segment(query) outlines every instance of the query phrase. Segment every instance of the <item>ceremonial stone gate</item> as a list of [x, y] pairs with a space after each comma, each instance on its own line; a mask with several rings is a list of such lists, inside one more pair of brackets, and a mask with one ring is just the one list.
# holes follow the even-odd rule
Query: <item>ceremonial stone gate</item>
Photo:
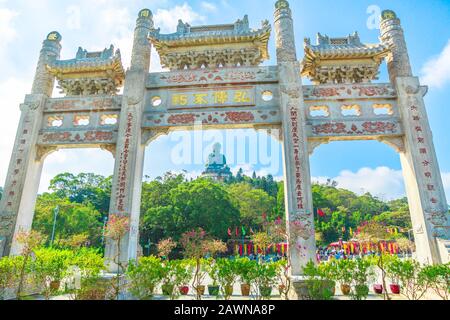
[[[101, 52], [88, 52], [80, 48], [74, 60], [60, 60], [61, 36], [56, 32], [50, 33], [43, 44], [31, 93], [20, 107], [22, 112], [0, 209], [0, 256], [19, 253], [20, 248], [13, 238], [18, 231], [31, 229], [42, 164], [47, 154], [62, 148], [79, 148], [98, 147], [109, 151], [116, 157], [110, 213], [131, 217], [131, 230], [123, 243], [122, 260], [134, 259], [137, 254], [144, 149], [149, 142], [174, 130], [192, 130], [197, 123], [205, 129], [240, 128], [274, 129], [283, 144], [287, 221], [291, 236], [296, 243], [290, 250], [293, 263], [292, 275], [301, 276], [301, 267], [315, 258], [314, 220], [309, 158], [317, 146], [339, 140], [375, 140], [391, 145], [400, 155], [413, 222], [418, 258], [423, 263], [439, 263], [449, 259], [444, 243], [449, 239], [448, 209], [423, 98], [427, 90], [412, 73], [402, 27], [394, 12], [383, 11], [381, 26], [381, 43], [372, 45], [363, 44], [356, 33], [347, 37], [335, 38], [319, 35], [316, 45], [305, 39], [303, 61], [298, 61], [291, 10], [287, 1], [279, 0], [275, 6], [276, 66], [260, 67], [261, 62], [267, 59], [271, 27], [266, 20], [258, 30], [250, 29], [247, 16], [233, 24], [194, 27], [180, 21], [176, 33], [164, 35], [154, 28], [151, 10], [144, 9], [139, 14], [135, 31], [131, 65], [127, 71], [123, 69], [119, 51], [112, 47]], [[163, 65], [171, 72], [149, 73], [152, 44], [157, 49]], [[390, 83], [373, 83], [384, 59], [389, 66]], [[64, 98], [52, 98], [55, 79], [64, 94]], [[106, 258], [116, 256], [112, 245], [107, 244]], [[308, 77], [314, 85], [303, 86], [301, 76]], [[117, 91], [123, 86], [123, 95]]]

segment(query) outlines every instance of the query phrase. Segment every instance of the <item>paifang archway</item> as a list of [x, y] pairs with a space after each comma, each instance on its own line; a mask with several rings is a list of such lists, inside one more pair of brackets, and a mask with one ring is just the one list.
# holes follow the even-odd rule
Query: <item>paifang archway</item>
[[[145, 145], [157, 136], [176, 130], [193, 129], [198, 122], [207, 128], [279, 128], [283, 145], [287, 217], [288, 226], [300, 249], [289, 250], [293, 263], [292, 276], [302, 276], [302, 266], [315, 258], [314, 226], [309, 161], [309, 156], [318, 145], [335, 140], [379, 140], [392, 146], [400, 154], [412, 216], [419, 260], [425, 263], [440, 263], [448, 260], [448, 252], [444, 244], [449, 238], [449, 220], [447, 204], [423, 98], [427, 90], [412, 73], [402, 27], [394, 11], [383, 11], [381, 26], [381, 43], [374, 45], [362, 44], [357, 33], [343, 38], [330, 38], [319, 34], [317, 46], [305, 40], [305, 57], [301, 63], [297, 58], [292, 13], [287, 1], [276, 1], [274, 23], [276, 36], [277, 66], [261, 67], [259, 63], [268, 58], [267, 47], [272, 28], [266, 20], [257, 31], [250, 29], [247, 16], [233, 24], [193, 27], [180, 21], [176, 34], [164, 35], [154, 28], [151, 10], [140, 10], [135, 31], [131, 67], [124, 72], [119, 52], [112, 47], [102, 52], [88, 52], [80, 48], [74, 60], [60, 60], [61, 38], [59, 32], [51, 32], [43, 43], [31, 94], [27, 95], [21, 107], [22, 113], [0, 209], [0, 255], [18, 254], [19, 246], [13, 239], [18, 230], [30, 230], [42, 163], [45, 155], [60, 148], [75, 147], [100, 147], [114, 153], [115, 165], [110, 213], [130, 216], [131, 230], [123, 243], [123, 262], [135, 258], [137, 251], [143, 165]], [[149, 73], [152, 44], [158, 50], [163, 64], [172, 71], [162, 73]], [[372, 83], [384, 58], [388, 63], [390, 83]], [[51, 98], [56, 79], [66, 96], [62, 98]], [[309, 77], [315, 85], [303, 86], [301, 75]], [[112, 245], [107, 245], [106, 258], [116, 256]], [[123, 95], [115, 94], [123, 84]]]

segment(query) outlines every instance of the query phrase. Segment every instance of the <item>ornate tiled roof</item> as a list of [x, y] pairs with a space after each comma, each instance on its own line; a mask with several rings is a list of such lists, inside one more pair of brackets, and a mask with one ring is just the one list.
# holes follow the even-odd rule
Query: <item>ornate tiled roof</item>
[[318, 34], [316, 45], [312, 45], [309, 38], [305, 39], [305, 56], [302, 65], [302, 75], [311, 78], [312, 82], [321, 83], [369, 82], [377, 78], [379, 66], [384, 58], [389, 54], [390, 50], [388, 46], [384, 44], [363, 44], [360, 40], [358, 33], [353, 34], [342, 38], [332, 38]]
[[[246, 55], [240, 58], [245, 65], [255, 65], [269, 58], [268, 47], [268, 43], [271, 31], [271, 27], [267, 21], [263, 21], [261, 29], [253, 30], [249, 27], [248, 15], [232, 24], [197, 26], [191, 26], [179, 19], [177, 32], [170, 34], [161, 34], [159, 29], [152, 30], [149, 35], [149, 39], [158, 52], [164, 65], [172, 69], [180, 69], [185, 66], [195, 68], [201, 65], [196, 65], [198, 61], [199, 55], [217, 55], [222, 53], [227, 55], [221, 58], [225, 64], [235, 64], [236, 54], [240, 51]], [[188, 60], [184, 66], [180, 65], [175, 61]]]
[[385, 57], [389, 51], [389, 47], [384, 44], [365, 44], [361, 43], [358, 33], [355, 32], [354, 34], [344, 38], [331, 38], [327, 36], [323, 36], [319, 33], [317, 37], [317, 45], [311, 45], [310, 39], [305, 39], [305, 53], [308, 59], [327, 58], [345, 58], [349, 59], [353, 58], [370, 57]]
[[114, 45], [109, 48], [99, 52], [89, 52], [80, 47], [74, 59], [66, 60], [57, 60], [50, 62], [47, 66], [48, 70], [56, 77], [63, 92], [69, 95], [96, 94], [99, 93], [115, 93], [123, 84], [125, 78], [125, 74], [121, 59], [121, 55], [119, 50], [114, 51]]
[[99, 52], [89, 52], [80, 47], [76, 55], [76, 58], [68, 60], [57, 60], [50, 63], [48, 67], [51, 73], [61, 76], [78, 75], [79, 73], [94, 72], [100, 72], [110, 70], [115, 72], [119, 76], [124, 76], [124, 69], [122, 65], [120, 50], [114, 51], [114, 45], [109, 48]]

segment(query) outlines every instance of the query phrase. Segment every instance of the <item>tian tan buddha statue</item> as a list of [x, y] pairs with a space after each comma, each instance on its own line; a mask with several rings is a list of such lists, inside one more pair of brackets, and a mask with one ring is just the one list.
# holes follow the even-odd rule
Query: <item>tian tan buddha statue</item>
[[206, 168], [205, 172], [203, 172], [202, 176], [211, 178], [215, 180], [224, 180], [232, 176], [231, 169], [227, 166], [226, 157], [221, 152], [222, 147], [220, 143], [216, 143], [213, 147], [213, 152], [209, 155], [207, 165], [206, 163]]

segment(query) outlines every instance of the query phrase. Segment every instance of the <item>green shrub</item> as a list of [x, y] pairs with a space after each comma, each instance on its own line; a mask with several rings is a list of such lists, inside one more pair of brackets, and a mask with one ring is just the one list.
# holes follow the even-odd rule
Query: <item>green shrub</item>
[[324, 264], [318, 266], [311, 261], [303, 268], [303, 272], [307, 279], [306, 282], [310, 299], [315, 300], [331, 300], [334, 295], [335, 282], [329, 277], [329, 266]]
[[0, 258], [0, 300], [4, 300], [6, 291], [8, 289], [17, 287], [19, 279], [19, 273], [20, 269], [23, 264], [23, 257], [19, 256], [17, 257], [6, 257]]
[[[256, 292], [259, 292], [258, 299], [264, 298], [269, 299], [271, 295], [271, 288], [275, 285], [277, 277], [277, 273], [278, 267], [276, 263], [272, 262], [268, 263], [264, 263], [260, 262], [256, 266], [255, 270], [256, 274], [255, 278]], [[270, 288], [270, 293], [269, 291]]]
[[421, 279], [428, 284], [428, 288], [429, 287], [440, 297], [444, 300], [449, 300], [450, 294], [450, 263], [443, 265], [433, 265], [424, 267], [421, 271], [420, 274]]
[[369, 292], [369, 283], [374, 280], [376, 275], [374, 265], [372, 259], [368, 258], [364, 258], [362, 259], [358, 259], [354, 260], [352, 275], [353, 273], [353, 279], [352, 283], [353, 285], [353, 289], [351, 295], [352, 299], [357, 300], [363, 300], [367, 299]]
[[35, 250], [35, 258], [32, 264], [32, 272], [31, 274], [33, 279], [39, 288], [43, 288], [43, 293], [46, 300], [49, 300], [50, 296], [55, 294], [60, 288], [60, 283], [67, 274], [68, 267], [68, 263], [71, 259], [73, 252], [68, 250], [60, 250], [49, 248], [41, 248]]
[[[238, 264], [236, 260], [228, 259], [218, 259], [216, 262], [218, 270], [217, 276], [218, 278], [218, 282], [222, 289], [222, 293], [226, 300], [229, 300], [230, 296], [230, 292], [227, 289], [227, 287], [233, 287], [236, 282], [238, 278]], [[232, 291], [231, 294], [232, 296]]]
[[402, 287], [402, 294], [410, 300], [420, 300], [425, 294], [428, 288], [428, 285], [423, 276], [421, 276], [422, 269], [420, 263], [414, 260], [409, 259], [403, 260], [397, 259], [388, 264], [387, 269], [388, 274], [393, 278], [398, 279], [399, 283]]
[[238, 277], [240, 282], [243, 284], [253, 285], [256, 279], [257, 275], [257, 267], [258, 263], [257, 262], [246, 257], [244, 258], [236, 258], [235, 263], [236, 273]]
[[130, 293], [137, 298], [143, 300], [147, 300], [152, 298], [154, 294], [155, 290], [158, 285], [162, 280], [164, 276], [164, 272], [162, 263], [161, 259], [152, 256], [139, 259], [138, 263], [131, 261], [128, 267], [127, 274], [130, 281]]

